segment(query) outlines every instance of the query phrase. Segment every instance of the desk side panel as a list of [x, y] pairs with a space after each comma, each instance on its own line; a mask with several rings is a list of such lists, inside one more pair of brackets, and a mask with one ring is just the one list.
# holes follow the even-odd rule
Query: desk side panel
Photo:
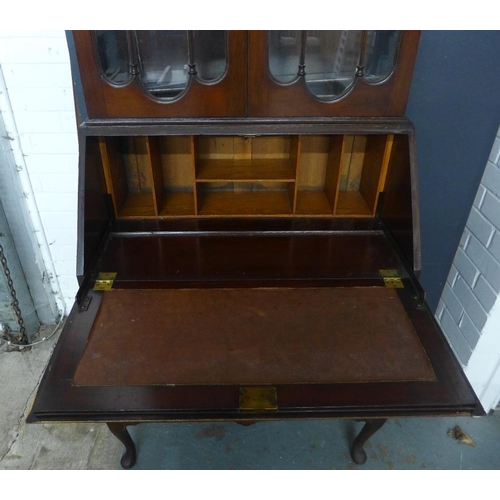
[[421, 269], [421, 252], [418, 195], [417, 174], [415, 157], [414, 136], [412, 131], [409, 135], [397, 134], [394, 137], [381, 206], [378, 215], [389, 231], [392, 237], [400, 249], [404, 257], [417, 276]]
[[78, 234], [77, 257], [77, 276], [81, 284], [84, 275], [88, 273], [91, 268], [92, 261], [96, 259], [107, 230], [112, 220], [112, 210], [110, 206], [103, 171], [97, 137], [89, 137], [81, 136], [80, 145], [78, 207]]

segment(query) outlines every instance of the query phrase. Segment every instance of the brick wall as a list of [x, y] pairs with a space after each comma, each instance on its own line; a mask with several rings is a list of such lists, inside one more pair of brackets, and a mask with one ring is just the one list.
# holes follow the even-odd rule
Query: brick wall
[[77, 174], [78, 147], [69, 54], [64, 31], [12, 31], [0, 30], [0, 64], [3, 73], [30, 179], [63, 296], [68, 308], [72, 304], [77, 290], [76, 271]]
[[500, 129], [499, 129], [480, 185], [438, 306], [436, 315], [469, 379], [486, 410], [495, 407], [500, 396], [500, 206]]

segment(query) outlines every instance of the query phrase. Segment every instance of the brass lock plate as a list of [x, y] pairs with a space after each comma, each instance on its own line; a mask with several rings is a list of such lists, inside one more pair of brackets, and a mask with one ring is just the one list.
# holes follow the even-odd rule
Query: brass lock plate
[[241, 387], [239, 390], [239, 407], [240, 411], [275, 411], [278, 409], [277, 392], [275, 387], [268, 386], [266, 387]]

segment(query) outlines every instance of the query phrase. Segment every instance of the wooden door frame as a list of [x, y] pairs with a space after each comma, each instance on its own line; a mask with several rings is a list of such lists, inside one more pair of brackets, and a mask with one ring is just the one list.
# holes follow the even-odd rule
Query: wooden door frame
[[269, 72], [267, 30], [251, 30], [249, 34], [248, 46], [249, 50], [249, 116], [261, 117], [326, 116], [348, 116], [357, 117], [380, 116], [404, 116], [418, 47], [420, 31], [403, 31], [396, 69], [388, 81], [381, 84], [371, 85], [359, 80], [350, 93], [338, 100], [330, 103], [317, 100], [307, 89], [304, 77], [299, 77], [294, 84], [280, 85], [272, 79]]
[[111, 118], [154, 118], [223, 117], [244, 116], [246, 96], [246, 64], [238, 64], [246, 59], [247, 41], [247, 31], [228, 31], [227, 48], [227, 72], [221, 80], [213, 84], [202, 84], [193, 77], [188, 84], [188, 88], [182, 97], [171, 102], [161, 102], [153, 99], [144, 92], [136, 77], [125, 87], [116, 88], [110, 85], [101, 76], [95, 51], [92, 30], [74, 30], [73, 34], [77, 61], [79, 67], [88, 116], [90, 119]]

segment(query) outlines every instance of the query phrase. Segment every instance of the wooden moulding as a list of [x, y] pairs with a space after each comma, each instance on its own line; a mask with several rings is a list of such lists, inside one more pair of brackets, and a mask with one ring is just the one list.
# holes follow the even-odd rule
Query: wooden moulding
[[383, 191], [392, 149], [393, 134], [357, 135], [312, 135], [246, 137], [234, 136], [178, 136], [108, 137], [100, 139], [100, 148], [108, 191], [112, 197], [117, 218], [134, 218], [248, 216], [374, 217], [379, 193]]

